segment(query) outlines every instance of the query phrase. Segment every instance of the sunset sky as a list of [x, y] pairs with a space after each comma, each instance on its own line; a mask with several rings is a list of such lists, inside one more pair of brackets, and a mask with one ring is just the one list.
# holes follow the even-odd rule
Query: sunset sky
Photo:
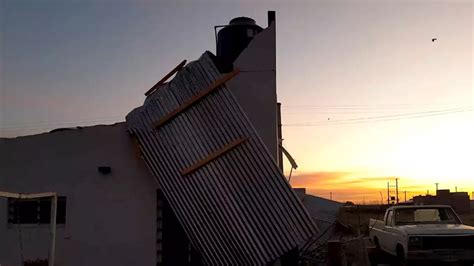
[[385, 199], [387, 180], [399, 177], [400, 191], [408, 191], [409, 196], [435, 190], [434, 182], [439, 182], [441, 188], [474, 192], [473, 6], [471, 1], [290, 1], [111, 1], [107, 0], [89, 1], [0, 1], [0, 137], [10, 137], [43, 132], [60, 127], [121, 122], [130, 110], [144, 102], [143, 93], [182, 59], [195, 60], [205, 50], [215, 51], [214, 25], [226, 24], [234, 16], [250, 16], [266, 27], [267, 10], [275, 10], [277, 17], [277, 72], [278, 100], [283, 103], [284, 144], [301, 167], [292, 173], [291, 184], [296, 187], [306, 187], [310, 193], [328, 198], [331, 191], [334, 199], [343, 201], [370, 202]]

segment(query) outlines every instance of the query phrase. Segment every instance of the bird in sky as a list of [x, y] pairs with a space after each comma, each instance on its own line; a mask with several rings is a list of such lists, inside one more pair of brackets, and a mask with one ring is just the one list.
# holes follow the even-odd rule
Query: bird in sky
[[437, 38], [432, 38], [432, 42], [433, 42], [437, 41]]

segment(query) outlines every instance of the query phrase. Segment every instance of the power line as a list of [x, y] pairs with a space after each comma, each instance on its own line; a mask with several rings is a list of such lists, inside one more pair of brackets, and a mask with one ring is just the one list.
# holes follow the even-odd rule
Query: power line
[[[401, 109], [399, 110], [405, 109], [414, 112], [438, 111], [441, 109], [433, 109], [434, 105], [429, 108], [420, 106], [405, 108], [381, 108], [376, 106], [362, 107], [355, 107], [357, 108], [349, 107], [345, 107], [341, 105], [337, 107], [325, 106], [291, 106], [294, 108], [288, 108], [285, 110], [283, 110], [283, 114], [288, 115], [295, 114], [299, 115], [303, 113], [318, 114], [345, 114], [368, 113], [373, 113], [375, 114], [392, 112]], [[452, 110], [461, 109], [472, 108], [472, 105], [458, 105], [456, 106], [443, 106], [444, 108], [440, 110]]]
[[474, 109], [471, 107], [469, 108], [449, 109], [432, 111], [420, 112], [381, 116], [365, 117], [348, 119], [316, 122], [312, 122], [292, 123], [283, 125], [283, 126], [298, 127], [312, 126], [331, 125], [354, 124], [360, 123], [375, 122], [380, 122], [398, 120], [419, 118], [426, 117], [444, 115], [465, 112], [469, 112]]
[[431, 108], [435, 107], [439, 108], [442, 107], [446, 108], [449, 107], [453, 108], [457, 108], [465, 106], [464, 104], [378, 104], [380, 105], [374, 104], [343, 104], [341, 105], [281, 105], [285, 109], [310, 109], [308, 110], [315, 109], [373, 109], [414, 109], [427, 108], [427, 107]]
[[37, 122], [10, 124], [6, 126], [0, 128], [0, 130], [9, 131], [16, 130], [39, 129], [58, 126], [63, 126], [71, 124], [75, 125], [83, 123], [94, 123], [109, 122], [112, 120], [119, 120], [124, 118], [120, 116], [114, 117], [93, 118], [73, 120], [61, 121], [56, 121], [46, 122], [48, 121]]

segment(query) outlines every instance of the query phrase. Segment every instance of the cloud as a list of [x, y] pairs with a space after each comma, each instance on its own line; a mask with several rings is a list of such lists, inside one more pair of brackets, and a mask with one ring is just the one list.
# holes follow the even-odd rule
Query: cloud
[[[327, 172], [306, 172], [294, 175], [291, 179], [291, 185], [296, 188], [303, 187], [307, 189], [307, 193], [327, 198], [332, 194], [332, 198], [339, 201], [354, 201], [360, 203], [378, 203], [383, 202], [387, 199], [386, 190], [386, 185], [388, 180], [394, 186], [394, 176], [369, 176], [357, 172], [341, 171]], [[400, 186], [400, 190], [399, 194], [401, 199], [403, 199], [403, 190], [411, 190], [408, 194], [408, 198], [421, 189], [423, 187], [413, 185], [407, 186]], [[400, 178], [401, 182], [405, 178]], [[392, 193], [395, 193], [394, 188]]]
[[297, 174], [292, 177], [291, 182], [292, 186], [297, 187], [307, 187], [307, 188], [324, 186], [332, 183], [337, 182], [343, 178], [351, 175], [351, 172], [306, 172], [308, 173]]
[[332, 172], [310, 172], [294, 175], [291, 180], [292, 186], [302, 186], [318, 188], [324, 187], [345, 186], [343, 187], [365, 186], [371, 183], [378, 182], [382, 184], [387, 181], [393, 179], [393, 177], [387, 176], [365, 176], [360, 174], [356, 172], [342, 171], [336, 171]]

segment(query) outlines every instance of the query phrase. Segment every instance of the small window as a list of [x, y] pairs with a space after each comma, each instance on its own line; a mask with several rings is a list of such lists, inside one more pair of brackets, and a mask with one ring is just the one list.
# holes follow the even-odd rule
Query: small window
[[415, 222], [426, 221], [437, 221], [435, 222], [441, 221], [440, 214], [438, 209], [419, 209], [414, 212], [414, 218]]
[[[27, 199], [11, 199], [11, 197], [8, 201], [8, 224], [50, 224], [51, 218], [51, 198]], [[66, 212], [66, 197], [58, 197], [57, 202], [57, 215], [56, 224], [65, 224]]]

